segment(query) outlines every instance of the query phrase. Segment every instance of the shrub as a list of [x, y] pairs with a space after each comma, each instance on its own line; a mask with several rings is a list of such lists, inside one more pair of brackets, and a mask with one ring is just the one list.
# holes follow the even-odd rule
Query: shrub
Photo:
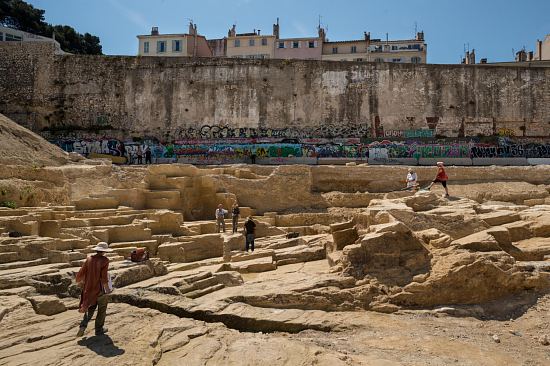
[[15, 202], [13, 201], [3, 201], [1, 202], [0, 203], [0, 207], [5, 207], [13, 209], [17, 208], [17, 206]]

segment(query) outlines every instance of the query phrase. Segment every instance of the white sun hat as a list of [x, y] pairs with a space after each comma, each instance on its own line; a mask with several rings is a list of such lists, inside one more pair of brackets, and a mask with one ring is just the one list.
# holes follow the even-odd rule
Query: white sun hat
[[100, 242], [96, 245], [97, 246], [91, 249], [97, 252], [112, 252], [113, 250], [109, 248], [109, 247], [108, 243], [104, 242]]

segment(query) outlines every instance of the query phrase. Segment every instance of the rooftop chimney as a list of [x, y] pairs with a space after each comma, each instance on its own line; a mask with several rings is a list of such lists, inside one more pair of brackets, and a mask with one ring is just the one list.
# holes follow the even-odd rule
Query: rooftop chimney
[[196, 33], [196, 25], [191, 22], [189, 24], [189, 32], [187, 32], [191, 35], [195, 35]]
[[364, 32], [364, 35], [365, 41], [369, 42], [370, 40], [370, 32]]
[[158, 27], [152, 27], [151, 34], [152, 35], [159, 35]]
[[257, 35], [260, 35], [261, 31], [259, 28], [257, 31]]
[[542, 41], [538, 40], [537, 41], [537, 50], [538, 60], [543, 60], [542, 53]]
[[231, 29], [229, 29], [228, 33], [228, 37], [235, 37], [236, 35], [236, 26], [237, 25], [233, 24]]
[[419, 41], [424, 41], [424, 33], [422, 30], [421, 32], [417, 32], [416, 36], [416, 40]]
[[480, 60], [480, 64], [487, 64], [487, 60], [488, 62], [487, 58], [483, 58], [481, 59]]
[[279, 18], [277, 18], [277, 20], [276, 24], [273, 24], [273, 35], [274, 35], [276, 39], [278, 39], [280, 38], [279, 27]]

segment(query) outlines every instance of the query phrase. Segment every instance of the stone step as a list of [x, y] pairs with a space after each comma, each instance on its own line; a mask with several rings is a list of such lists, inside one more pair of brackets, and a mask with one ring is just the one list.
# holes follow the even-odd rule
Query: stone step
[[114, 197], [109, 197], [84, 198], [74, 202], [76, 210], [95, 210], [112, 209], [116, 209], [119, 205], [119, 201]]
[[155, 199], [148, 199], [145, 204], [146, 208], [151, 209], [172, 209], [176, 210], [180, 208], [181, 207], [181, 203], [179, 197], [177, 200], [173, 199], [163, 198], [159, 198]]
[[19, 261], [21, 259], [18, 252], [5, 252], [4, 253], [0, 253], [0, 264], [4, 264], [6, 263]]
[[198, 290], [197, 290], [184, 294], [184, 296], [190, 298], [194, 299], [205, 295], [219, 290], [225, 287], [226, 286], [218, 282], [218, 284]]
[[0, 264], [0, 271], [4, 270], [22, 268], [39, 265], [48, 263], [48, 259], [46, 258], [41, 258], [37, 259], [28, 261], [19, 261]]
[[245, 253], [247, 252], [239, 251], [235, 251], [231, 252], [231, 262], [237, 262], [255, 259], [257, 258], [268, 257], [273, 257], [274, 251], [272, 250], [256, 250], [255, 252]]
[[145, 240], [141, 241], [121, 242], [120, 242], [108, 244], [111, 249], [125, 248], [129, 247], [146, 248], [152, 256], [156, 253], [159, 244], [158, 244], [157, 240]]
[[196, 281], [193, 282], [188, 285], [184, 285], [179, 287], [178, 288], [182, 294], [184, 294], [198, 290], [205, 289], [205, 288], [213, 286], [219, 283], [217, 278], [215, 277], [210, 277]]
[[180, 191], [178, 190], [150, 190], [145, 192], [144, 191], [144, 195], [147, 200], [152, 199], [159, 199], [163, 198], [168, 199], [180, 199]]

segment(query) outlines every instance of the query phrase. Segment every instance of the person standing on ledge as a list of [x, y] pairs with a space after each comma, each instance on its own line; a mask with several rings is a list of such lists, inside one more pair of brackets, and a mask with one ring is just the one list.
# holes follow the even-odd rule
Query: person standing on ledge
[[215, 212], [216, 222], [217, 231], [219, 234], [220, 230], [220, 226], [222, 229], [224, 233], [225, 231], [225, 215], [227, 214], [227, 210], [224, 209], [222, 204], [219, 204], [218, 207]]
[[252, 252], [254, 252], [254, 248], [255, 230], [256, 225], [252, 219], [250, 215], [244, 224], [245, 229], [246, 241], [245, 248], [247, 253], [249, 249], [250, 248]]
[[432, 186], [436, 183], [441, 183], [444, 188], [446, 193], [445, 193], [444, 197], [449, 197], [449, 194], [447, 186], [448, 177], [445, 170], [443, 162], [437, 162], [436, 164], [438, 168], [437, 174], [435, 178], [426, 189], [430, 190]]
[[76, 282], [82, 289], [79, 312], [84, 313], [77, 336], [83, 336], [87, 326], [97, 307], [98, 311], [95, 323], [95, 336], [102, 335], [108, 331], [103, 327], [105, 320], [108, 301], [108, 295], [112, 290], [108, 274], [109, 260], [104, 254], [112, 251], [106, 242], [100, 242], [93, 249], [97, 253], [87, 258], [76, 276]]
[[237, 233], [238, 225], [238, 221], [240, 213], [240, 210], [237, 202], [236, 200], [232, 207], [232, 233]]

